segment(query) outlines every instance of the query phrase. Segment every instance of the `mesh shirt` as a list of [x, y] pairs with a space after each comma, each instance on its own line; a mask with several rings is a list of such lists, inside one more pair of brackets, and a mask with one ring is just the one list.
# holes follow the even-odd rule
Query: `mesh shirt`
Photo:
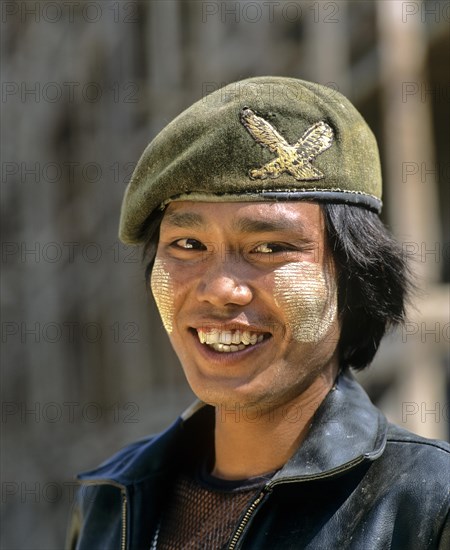
[[185, 473], [179, 476], [174, 486], [173, 491], [168, 500], [152, 545], [150, 549], [167, 550], [221, 550], [227, 547], [228, 542], [237, 527], [240, 518], [256, 497], [260, 494], [261, 490], [274, 473], [259, 477], [236, 481], [223, 480], [212, 476], [208, 473], [207, 468], [203, 467], [191, 475]]

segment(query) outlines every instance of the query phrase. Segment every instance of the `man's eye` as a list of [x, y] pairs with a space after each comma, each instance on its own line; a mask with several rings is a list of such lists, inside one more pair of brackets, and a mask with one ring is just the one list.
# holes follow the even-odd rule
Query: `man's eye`
[[183, 239], [179, 239], [176, 241], [174, 241], [173, 246], [183, 249], [205, 250], [206, 250], [206, 246], [204, 245], [199, 241], [195, 239], [189, 238], [185, 238]]
[[289, 246], [277, 243], [266, 242], [268, 243], [263, 243], [257, 246], [254, 250], [255, 252], [265, 254], [284, 252], [291, 250]]

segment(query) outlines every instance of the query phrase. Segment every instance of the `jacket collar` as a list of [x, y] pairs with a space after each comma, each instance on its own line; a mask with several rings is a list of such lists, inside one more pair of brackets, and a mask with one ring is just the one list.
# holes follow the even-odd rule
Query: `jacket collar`
[[[349, 469], [365, 460], [373, 460], [382, 454], [386, 441], [387, 421], [380, 411], [374, 406], [362, 388], [349, 372], [339, 375], [335, 385], [317, 410], [306, 438], [295, 454], [271, 480], [270, 485], [291, 481], [321, 478], [334, 475]], [[197, 402], [180, 417], [175, 423], [159, 436], [140, 441], [128, 447], [96, 469], [78, 476], [81, 481], [111, 483], [127, 486], [168, 474], [179, 458], [185, 456], [185, 450], [194, 450], [199, 454], [202, 448], [212, 445], [214, 425], [214, 411], [213, 407]]]
[[317, 479], [335, 475], [351, 468], [362, 462], [376, 459], [383, 453], [386, 443], [387, 421], [381, 411], [374, 406], [360, 385], [349, 372], [340, 375], [335, 384], [315, 414], [309, 431], [305, 439], [297, 451], [281, 470], [273, 477], [270, 486], [289, 480]]

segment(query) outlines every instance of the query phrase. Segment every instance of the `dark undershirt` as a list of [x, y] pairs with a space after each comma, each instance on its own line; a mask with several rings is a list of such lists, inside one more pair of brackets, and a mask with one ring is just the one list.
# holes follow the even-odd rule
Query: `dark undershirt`
[[265, 475], [242, 480], [224, 480], [209, 474], [210, 470], [206, 461], [192, 473], [187, 472], [180, 474], [174, 485], [163, 512], [158, 530], [154, 538], [151, 549], [166, 550], [197, 550], [201, 549], [214, 550], [224, 549], [235, 531], [241, 517], [252, 503], [275, 472]]

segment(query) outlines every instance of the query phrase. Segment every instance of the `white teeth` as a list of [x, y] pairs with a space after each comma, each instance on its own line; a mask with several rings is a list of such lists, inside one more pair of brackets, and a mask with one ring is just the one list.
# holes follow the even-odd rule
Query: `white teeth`
[[223, 343], [228, 345], [232, 343], [232, 333], [229, 331], [221, 331], [220, 336], [220, 341]]
[[245, 349], [246, 346], [244, 344], [234, 345], [229, 345], [218, 343], [210, 346], [215, 350], [215, 351], [228, 353], [229, 352], [234, 352], [239, 351]]
[[242, 350], [247, 346], [262, 342], [264, 338], [263, 334], [260, 334], [246, 330], [242, 331], [241, 330], [229, 331], [224, 330], [220, 331], [215, 329], [208, 331], [201, 329], [197, 329], [199, 341], [203, 344], [209, 345], [218, 352], [233, 352]]
[[240, 341], [241, 336], [240, 335], [240, 331], [238, 330], [232, 334], [232, 338], [231, 343], [234, 344], [239, 344], [241, 340]]
[[[211, 331], [213, 332], [208, 332], [204, 333], [205, 335], [205, 343], [208, 344], [212, 344], [219, 343], [220, 339], [220, 332], [218, 331]], [[198, 332], [202, 332], [204, 331], [200, 331]]]

